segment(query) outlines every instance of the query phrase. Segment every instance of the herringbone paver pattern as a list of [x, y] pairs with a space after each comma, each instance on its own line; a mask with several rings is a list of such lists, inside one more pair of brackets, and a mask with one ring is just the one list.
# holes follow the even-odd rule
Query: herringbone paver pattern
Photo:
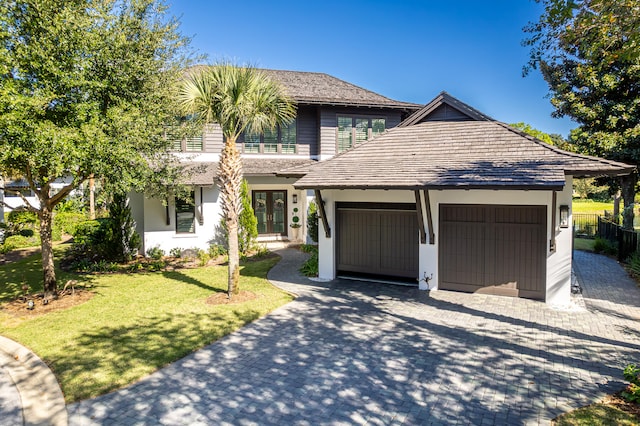
[[441, 291], [421, 292], [413, 288], [345, 281], [314, 283], [294, 273], [302, 255], [288, 248], [280, 252], [285, 259], [269, 273], [272, 282], [300, 295], [295, 301], [244, 328], [125, 389], [68, 407], [71, 425], [92, 424], [292, 424], [303, 425], [332, 424], [423, 424], [427, 425], [452, 424], [491, 425], [546, 424], [559, 413], [590, 403], [623, 387], [621, 372], [626, 363], [640, 361], [638, 288], [612, 259], [576, 251], [575, 265], [584, 289], [584, 309], [556, 310], [536, 301]]

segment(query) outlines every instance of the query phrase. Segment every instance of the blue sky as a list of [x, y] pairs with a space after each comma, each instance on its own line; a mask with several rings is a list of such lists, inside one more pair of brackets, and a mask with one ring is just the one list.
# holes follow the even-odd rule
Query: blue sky
[[199, 52], [207, 54], [209, 61], [230, 60], [240, 64], [248, 63], [263, 68], [324, 72], [397, 100], [419, 103], [426, 103], [443, 90], [498, 120], [509, 123], [524, 121], [545, 132], [567, 135], [577, 124], [568, 119], [555, 119], [550, 116], [553, 110], [548, 98], [548, 87], [537, 70], [522, 78], [522, 68], [528, 58], [529, 50], [520, 44], [525, 35], [521, 29], [530, 21], [537, 21], [543, 7], [532, 0], [399, 0], [393, 1], [371, 0], [331, 0], [309, 1], [263, 0], [170, 0], [170, 12], [180, 18], [182, 34], [193, 37], [192, 46]]

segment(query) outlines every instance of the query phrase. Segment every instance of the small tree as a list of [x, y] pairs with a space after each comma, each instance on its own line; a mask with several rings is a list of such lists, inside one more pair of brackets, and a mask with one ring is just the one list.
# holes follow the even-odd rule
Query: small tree
[[307, 220], [307, 228], [308, 234], [312, 241], [316, 243], [318, 242], [318, 218], [317, 207], [316, 203], [312, 201], [309, 205], [308, 209]]
[[241, 254], [246, 255], [254, 245], [258, 234], [257, 224], [258, 224], [251, 202], [248, 185], [247, 181], [243, 179], [241, 187], [241, 210], [238, 221], [239, 223], [238, 235], [239, 245], [239, 250]]
[[128, 198], [123, 194], [118, 193], [113, 195], [113, 199], [109, 206], [110, 219], [109, 224], [110, 233], [112, 237], [110, 243], [112, 245], [111, 250], [113, 260], [122, 262], [131, 260], [140, 246], [141, 241], [140, 237], [135, 230], [135, 224], [131, 215], [131, 210], [128, 204]]
[[[23, 176], [39, 201], [34, 206], [19, 193], [29, 210], [38, 215], [41, 240], [44, 292], [46, 298], [56, 297], [57, 289], [52, 243], [52, 220], [54, 207], [90, 177], [100, 178], [125, 191], [136, 185], [138, 189], [155, 177], [166, 162], [168, 141], [163, 138], [163, 127], [177, 116], [175, 87], [187, 64], [185, 48], [189, 40], [179, 34], [177, 21], [166, 15], [167, 7], [162, 0], [5, 0], [0, 3], [0, 176]], [[62, 178], [68, 183], [57, 192], [53, 192], [51, 183]]]

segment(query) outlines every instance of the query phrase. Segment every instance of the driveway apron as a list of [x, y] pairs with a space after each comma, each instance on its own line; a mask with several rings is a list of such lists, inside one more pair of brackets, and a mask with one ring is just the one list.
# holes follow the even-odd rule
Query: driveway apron
[[548, 424], [556, 415], [593, 402], [623, 387], [622, 370], [627, 363], [640, 361], [640, 291], [613, 259], [577, 251], [574, 264], [583, 292], [568, 309], [554, 309], [540, 302], [514, 298], [443, 291], [423, 292], [415, 288], [340, 280], [324, 283], [314, 282], [300, 276], [296, 269], [305, 256], [294, 249], [279, 249], [283, 259], [268, 275], [272, 283], [298, 295], [297, 299], [236, 332], [120, 391], [68, 406], [71, 425], [106, 424], [279, 424], [315, 425], [320, 424], [489, 424]]

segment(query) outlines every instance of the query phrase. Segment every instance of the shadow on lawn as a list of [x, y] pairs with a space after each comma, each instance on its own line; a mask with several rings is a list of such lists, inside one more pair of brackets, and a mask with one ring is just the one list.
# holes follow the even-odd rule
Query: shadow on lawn
[[141, 318], [136, 323], [126, 327], [117, 327], [105, 326], [84, 333], [72, 343], [61, 349], [59, 357], [47, 361], [64, 386], [63, 390], [67, 399], [78, 400], [102, 394], [129, 384], [174, 361], [230, 333], [241, 326], [255, 320], [260, 314], [256, 311], [250, 310], [242, 312], [236, 310], [226, 313], [212, 313], [205, 316], [196, 313], [175, 315], [171, 314], [157, 316], [147, 319]]

